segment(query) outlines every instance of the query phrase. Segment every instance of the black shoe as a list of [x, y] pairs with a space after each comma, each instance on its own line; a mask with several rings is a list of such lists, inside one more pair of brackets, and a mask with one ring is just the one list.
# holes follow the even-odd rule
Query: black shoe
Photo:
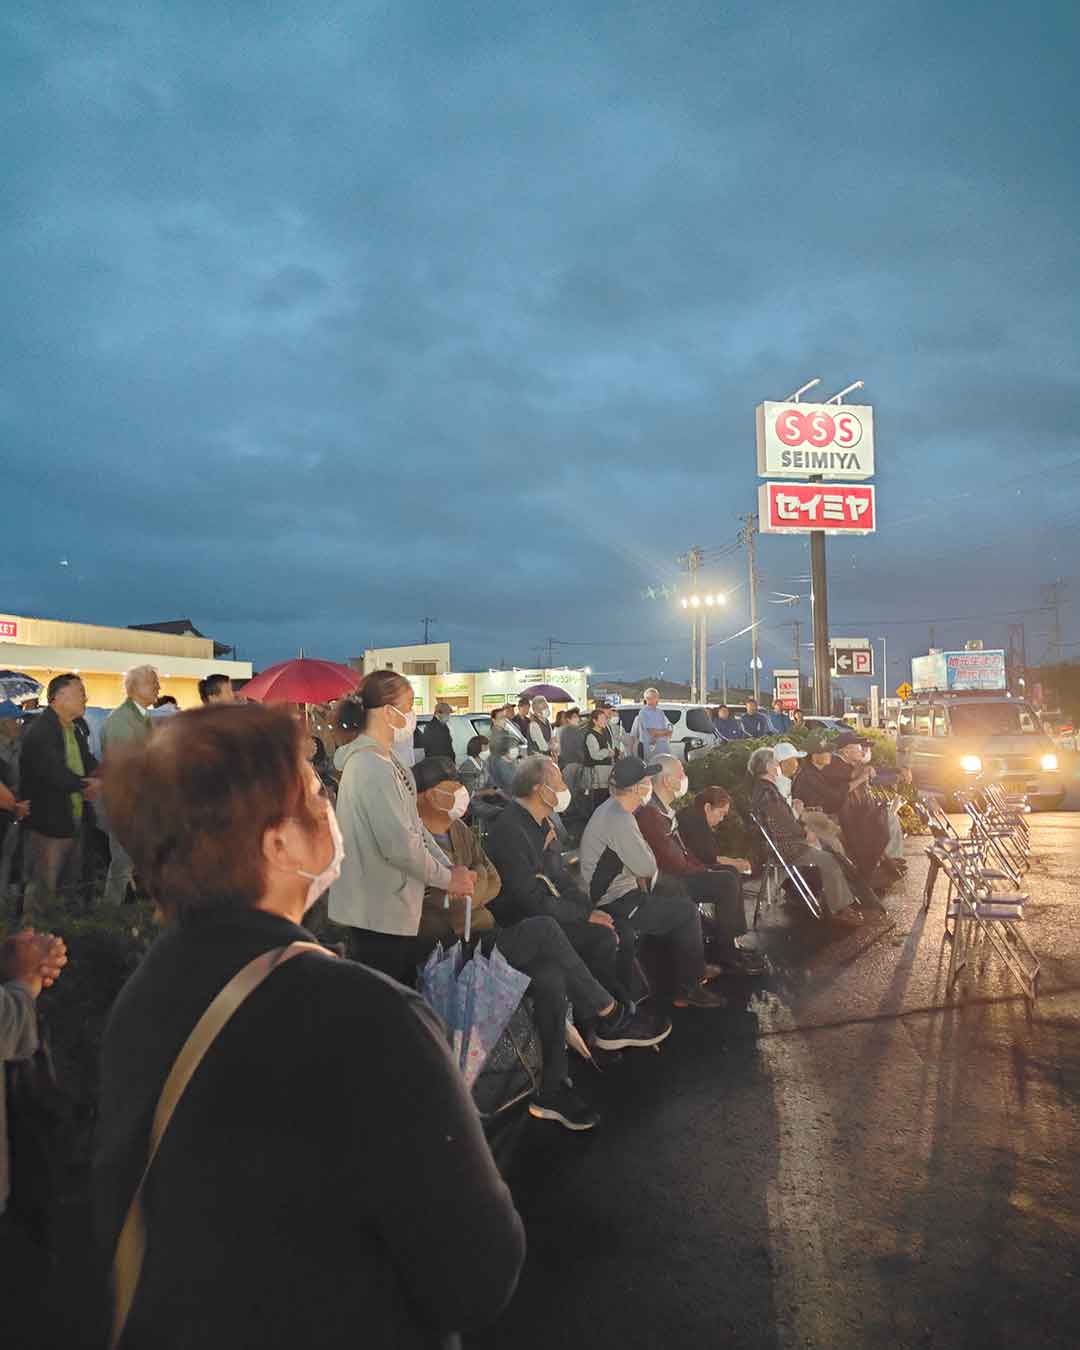
[[534, 1118], [553, 1121], [572, 1131], [582, 1132], [594, 1128], [599, 1120], [599, 1114], [569, 1087], [561, 1086], [553, 1092], [540, 1095], [529, 1104], [528, 1111]]
[[643, 1048], [657, 1045], [667, 1038], [671, 1031], [671, 1021], [666, 1018], [659, 1019], [640, 1012], [631, 1013], [624, 1008], [619, 1016], [602, 1020], [597, 1027], [594, 1044], [603, 1051], [614, 1051], [632, 1048]]
[[674, 999], [673, 1006], [677, 1008], [721, 1009], [728, 1006], [728, 1001], [726, 997], [713, 991], [706, 985], [699, 985], [685, 995]]

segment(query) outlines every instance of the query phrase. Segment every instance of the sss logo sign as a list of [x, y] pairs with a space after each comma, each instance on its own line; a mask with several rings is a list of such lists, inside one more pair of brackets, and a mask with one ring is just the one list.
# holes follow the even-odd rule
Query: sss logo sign
[[874, 475], [873, 413], [871, 407], [766, 402], [757, 408], [757, 437], [758, 471], [761, 476], [804, 477], [821, 474], [840, 479], [864, 479]]

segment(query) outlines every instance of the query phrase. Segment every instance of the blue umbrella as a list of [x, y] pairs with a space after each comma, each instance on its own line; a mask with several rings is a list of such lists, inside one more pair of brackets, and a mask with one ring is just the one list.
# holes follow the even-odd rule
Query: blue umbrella
[[436, 948], [420, 972], [419, 988], [422, 996], [443, 1019], [452, 1033], [451, 1047], [470, 1090], [489, 1055], [503, 1033], [530, 982], [530, 978], [510, 965], [496, 947], [488, 959], [478, 948], [470, 960], [463, 962], [460, 943], [448, 953]]
[[0, 697], [18, 703], [41, 694], [42, 684], [26, 674], [9, 670], [0, 670]]

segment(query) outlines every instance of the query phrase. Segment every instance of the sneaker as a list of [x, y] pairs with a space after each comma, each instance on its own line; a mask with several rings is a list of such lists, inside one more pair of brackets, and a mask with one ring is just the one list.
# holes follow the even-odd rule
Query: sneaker
[[728, 1007], [728, 1001], [726, 997], [713, 991], [705, 985], [699, 985], [683, 997], [673, 999], [673, 1007], [680, 1008], [719, 1009]]
[[659, 1044], [671, 1034], [671, 1022], [668, 1018], [659, 1019], [640, 1012], [630, 1013], [624, 1008], [620, 1016], [599, 1023], [593, 1043], [600, 1049], [606, 1051], [651, 1047]]
[[537, 1119], [553, 1121], [572, 1131], [582, 1132], [593, 1129], [599, 1121], [599, 1114], [569, 1087], [564, 1085], [552, 1092], [540, 1095], [530, 1102], [528, 1109], [530, 1115]]

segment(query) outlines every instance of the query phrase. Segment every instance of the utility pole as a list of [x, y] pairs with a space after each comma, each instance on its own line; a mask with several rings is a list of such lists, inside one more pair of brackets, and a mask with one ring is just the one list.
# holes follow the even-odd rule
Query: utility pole
[[723, 703], [727, 705], [728, 699], [727, 666], [727, 661], [721, 658], [722, 699]]
[[929, 628], [929, 650], [931, 651], [936, 648], [936, 627], [932, 623]]
[[[690, 696], [691, 702], [698, 702], [698, 689], [703, 687], [706, 621], [704, 611], [695, 604], [691, 606], [691, 626], [690, 643], [691, 653]], [[690, 597], [698, 597], [698, 576], [702, 560], [702, 549], [696, 545], [690, 548], [685, 558], [690, 578]]]
[[1053, 614], [1048, 651], [1054, 664], [1061, 664], [1063, 650], [1060, 610], [1063, 592], [1067, 589], [1064, 579], [1058, 578], [1040, 588], [1044, 603]]
[[757, 596], [758, 580], [757, 575], [755, 537], [758, 518], [752, 514], [743, 518], [746, 522], [743, 538], [747, 546], [749, 570], [751, 636], [752, 657], [751, 659], [753, 694], [755, 701], [760, 700], [760, 674], [758, 653]]
[[1010, 691], [1015, 694], [1021, 693], [1026, 687], [1026, 634], [1025, 625], [1022, 621], [1008, 626], [1008, 653], [1007, 666]]
[[429, 641], [429, 630], [431, 624], [438, 622], [437, 618], [429, 616], [423, 616], [421, 620], [424, 626], [424, 644], [427, 645]]
[[552, 669], [553, 665], [553, 646], [557, 640], [552, 636], [548, 636], [546, 640], [547, 642], [547, 669]]

